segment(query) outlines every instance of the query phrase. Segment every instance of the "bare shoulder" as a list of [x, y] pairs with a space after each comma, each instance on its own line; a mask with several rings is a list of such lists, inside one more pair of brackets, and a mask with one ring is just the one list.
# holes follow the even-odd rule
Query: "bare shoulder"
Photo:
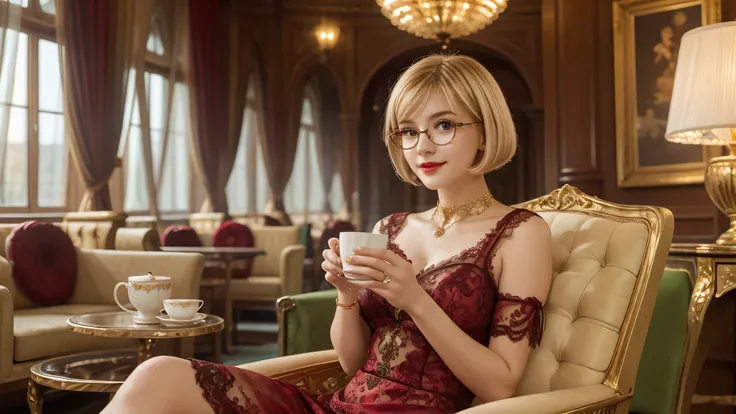
[[550, 228], [544, 219], [537, 215], [531, 215], [528, 219], [522, 222], [514, 230], [501, 248], [500, 253], [502, 264], [502, 269], [500, 281], [500, 291], [512, 293], [520, 297], [535, 296], [544, 303], [548, 293], [553, 271], [553, 262], [551, 232]]
[[509, 241], [514, 244], [518, 243], [539, 245], [542, 244], [551, 244], [551, 229], [545, 220], [537, 214], [531, 213], [526, 220], [522, 221], [512, 233]]

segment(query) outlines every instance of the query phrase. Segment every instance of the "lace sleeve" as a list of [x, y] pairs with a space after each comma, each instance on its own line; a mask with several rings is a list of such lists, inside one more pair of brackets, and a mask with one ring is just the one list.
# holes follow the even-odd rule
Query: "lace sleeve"
[[519, 297], [505, 293], [501, 293], [498, 297], [498, 301], [495, 308], [494, 318], [491, 333], [491, 337], [506, 336], [513, 342], [518, 342], [525, 338], [528, 338], [530, 348], [536, 348], [541, 342], [544, 321], [543, 308], [542, 304], [536, 297], [528, 297], [523, 299]]

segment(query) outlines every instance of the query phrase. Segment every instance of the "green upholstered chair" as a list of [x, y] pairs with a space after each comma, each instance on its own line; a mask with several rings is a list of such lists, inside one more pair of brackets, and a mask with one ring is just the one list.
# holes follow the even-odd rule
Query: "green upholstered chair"
[[315, 351], [332, 349], [330, 337], [330, 326], [335, 313], [336, 306], [337, 290], [331, 289], [282, 297], [277, 301], [278, 341], [279, 356], [293, 355]]
[[641, 414], [668, 414], [677, 412], [677, 401], [688, 342], [688, 311], [692, 288], [690, 275], [685, 270], [665, 270], [661, 281], [636, 380], [634, 394], [630, 412]]
[[[680, 382], [687, 345], [688, 326], [687, 321], [688, 309], [692, 287], [688, 273], [681, 270], [666, 270], [661, 281], [656, 302], [643, 352], [635, 385], [635, 390], [630, 412], [641, 414], [666, 414], [675, 413]], [[283, 356], [332, 349], [329, 333], [331, 322], [335, 312], [336, 290], [329, 290], [284, 297], [278, 300], [279, 340], [279, 356]]]

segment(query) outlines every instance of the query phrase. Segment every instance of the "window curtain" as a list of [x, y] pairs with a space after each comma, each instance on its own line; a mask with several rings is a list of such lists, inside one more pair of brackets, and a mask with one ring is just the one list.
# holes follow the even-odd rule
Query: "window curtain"
[[181, 47], [181, 40], [184, 34], [183, 8], [170, 0], [144, 0], [152, 2], [152, 15], [150, 19], [150, 26], [140, 25], [137, 35], [147, 37], [141, 40], [136, 37], [136, 45], [145, 44], [150, 32], [156, 33], [160, 38], [164, 48], [167, 65], [170, 70], [167, 81], [166, 95], [162, 123], [164, 130], [161, 136], [161, 149], [158, 160], [154, 160], [154, 153], [151, 135], [151, 127], [149, 94], [147, 88], [153, 87], [152, 83], [147, 84], [145, 80], [145, 62], [148, 52], [147, 48], [142, 48], [135, 58], [136, 67], [135, 86], [139, 112], [143, 156], [145, 169], [146, 189], [150, 214], [155, 217], [156, 222], [161, 222], [160, 212], [159, 193], [162, 184], [167, 158], [168, 143], [170, 136], [173, 103], [176, 81], [176, 77]]
[[221, 212], [228, 216], [226, 189], [237, 151], [246, 99], [249, 69], [247, 60], [250, 56], [247, 42], [242, 41], [245, 37], [240, 31], [238, 16], [229, 12], [231, 0], [213, 0], [205, 1], [189, 0], [188, 8], [189, 33], [185, 74], [189, 89], [193, 147], [198, 173], [208, 196], [202, 208], [201, 212]]
[[[146, 90], [145, 71], [145, 63], [148, 52], [146, 45], [151, 29], [151, 17], [143, 19], [134, 30], [134, 53], [132, 65], [135, 70], [135, 92], [138, 105], [139, 116], [146, 185], [149, 207], [149, 211], [155, 218], [157, 223], [160, 219], [155, 183], [154, 170], [152, 155], [151, 133], [150, 126], [151, 122], [150, 117], [150, 104]], [[144, 3], [148, 3], [149, 15], [153, 12], [153, 0], [143, 0]]]
[[356, 114], [341, 114], [340, 118], [343, 132], [343, 136], [341, 148], [340, 167], [341, 179], [345, 201], [341, 213], [344, 217], [349, 217], [356, 209], [354, 197], [355, 189], [355, 177], [354, 172], [356, 171], [357, 159], [357, 150], [356, 143], [357, 143], [359, 119]]
[[333, 207], [330, 202], [330, 196], [332, 191], [335, 176], [338, 172], [339, 165], [341, 136], [341, 128], [337, 114], [339, 113], [339, 100], [334, 90], [328, 90], [323, 81], [319, 81], [318, 85], [314, 87], [322, 92], [320, 93], [319, 112], [319, 127], [317, 141], [317, 152], [324, 191], [324, 206], [323, 211], [328, 212], [334, 212]]
[[[267, 127], [261, 142], [269, 185], [271, 192], [270, 199], [265, 210], [266, 215], [272, 216], [282, 223], [289, 226], [292, 222], [284, 208], [284, 192], [292, 174], [297, 148], [300, 131], [301, 110], [303, 99], [303, 88], [287, 91], [278, 83], [281, 75], [281, 60], [276, 59], [267, 72], [271, 87], [263, 89], [268, 92], [264, 95], [265, 101]], [[281, 27], [277, 24], [272, 44], [281, 47], [282, 41], [280, 35]]]
[[[138, 25], [150, 25], [151, 0], [56, 0], [56, 26], [58, 39], [61, 46], [61, 65], [68, 139], [71, 145], [73, 159], [87, 187], [78, 211], [100, 211], [113, 210], [108, 183], [115, 167], [124, 121], [125, 104], [130, 70], [134, 63]], [[139, 46], [145, 48], [145, 35], [143, 45]]]

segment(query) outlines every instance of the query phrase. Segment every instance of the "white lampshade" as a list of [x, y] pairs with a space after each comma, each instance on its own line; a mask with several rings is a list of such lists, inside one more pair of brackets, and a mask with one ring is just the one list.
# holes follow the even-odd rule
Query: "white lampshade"
[[731, 142], [730, 128], [736, 127], [736, 21], [704, 26], [685, 33], [682, 38], [677, 62], [674, 85], [665, 137], [669, 141], [690, 144], [723, 145]]

